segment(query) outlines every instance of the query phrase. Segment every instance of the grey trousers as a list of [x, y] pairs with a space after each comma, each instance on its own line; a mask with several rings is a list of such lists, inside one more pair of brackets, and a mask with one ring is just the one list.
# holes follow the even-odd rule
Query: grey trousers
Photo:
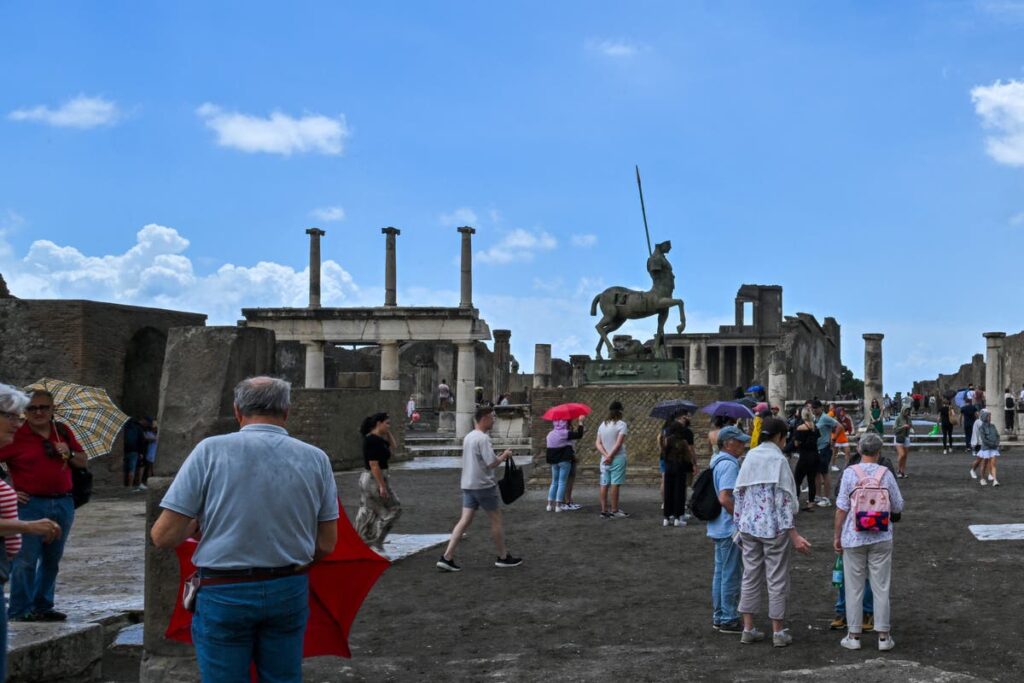
[[843, 566], [845, 578], [846, 614], [851, 633], [860, 633], [860, 628], [854, 629], [854, 625], [862, 624], [862, 603], [865, 586], [865, 579], [869, 577], [874, 601], [874, 631], [885, 633], [890, 632], [890, 584], [893, 543], [888, 541], [856, 547], [843, 549]]
[[790, 570], [792, 546], [787, 532], [770, 539], [761, 538], [744, 533], [740, 533], [739, 537], [742, 550], [743, 572], [739, 609], [740, 613], [756, 614], [761, 606], [763, 590], [767, 582], [768, 596], [768, 615], [770, 619], [781, 620], [785, 618], [790, 590]]
[[391, 487], [387, 471], [382, 471], [388, 494], [386, 499], [381, 498], [377, 482], [370, 471], [364, 471], [360, 477], [359, 482], [361, 505], [356, 518], [356, 530], [358, 534], [368, 545], [382, 549], [385, 538], [401, 514], [401, 504]]

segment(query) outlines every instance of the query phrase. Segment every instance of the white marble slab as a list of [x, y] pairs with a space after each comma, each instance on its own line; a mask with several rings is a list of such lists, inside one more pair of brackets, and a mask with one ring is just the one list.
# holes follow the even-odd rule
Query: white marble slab
[[[424, 457], [416, 457], [407, 461], [390, 464], [389, 467], [395, 470], [425, 470], [448, 469], [461, 469], [462, 465], [462, 456], [426, 456]], [[532, 460], [532, 456], [528, 455], [517, 456], [512, 457], [517, 466], [522, 467], [530, 464]]]
[[450, 534], [390, 534], [386, 539], [384, 545], [385, 554], [392, 562], [409, 557], [417, 553], [449, 541]]
[[969, 529], [979, 541], [987, 541], [1024, 540], [1024, 524], [1020, 523], [1014, 524], [999, 524], [977, 525], [969, 525]]

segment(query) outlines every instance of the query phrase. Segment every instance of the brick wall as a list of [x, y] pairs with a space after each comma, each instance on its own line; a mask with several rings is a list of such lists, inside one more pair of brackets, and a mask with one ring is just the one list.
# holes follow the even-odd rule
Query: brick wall
[[383, 391], [376, 389], [292, 389], [292, 404], [287, 427], [292, 436], [315, 445], [323, 450], [330, 456], [333, 468], [339, 470], [362, 468], [362, 441], [358, 431], [360, 424], [365, 417], [376, 412], [387, 412], [391, 417], [392, 430], [398, 444], [398, 453], [393, 454], [396, 460], [405, 459], [404, 446], [405, 422], [404, 412], [405, 398], [399, 391]]

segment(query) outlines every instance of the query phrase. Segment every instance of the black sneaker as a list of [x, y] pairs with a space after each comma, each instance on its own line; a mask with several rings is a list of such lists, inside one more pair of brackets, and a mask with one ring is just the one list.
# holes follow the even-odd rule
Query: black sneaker
[[731, 634], [742, 633], [744, 629], [741, 621], [737, 620], [738, 621], [727, 622], [721, 623], [718, 630], [722, 633], [729, 633]]
[[613, 514], [609, 512], [601, 512], [600, 515], [602, 519], [611, 519], [613, 516]]
[[37, 617], [39, 621], [50, 622], [61, 622], [67, 620], [67, 614], [51, 609], [41, 613]]
[[29, 612], [21, 615], [9, 617], [9, 621], [14, 622], [33, 622], [40, 621], [40, 616], [33, 612]]
[[450, 561], [443, 556], [436, 562], [435, 566], [439, 569], [450, 572], [456, 572], [461, 571], [461, 567], [455, 563], [454, 559]]
[[495, 562], [495, 566], [500, 568], [515, 567], [522, 564], [522, 558], [514, 558], [509, 552], [505, 558], [497, 558]]

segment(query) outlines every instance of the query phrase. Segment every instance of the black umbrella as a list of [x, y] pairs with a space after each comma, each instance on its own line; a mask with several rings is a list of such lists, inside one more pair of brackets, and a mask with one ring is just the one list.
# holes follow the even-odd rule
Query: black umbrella
[[736, 400], [735, 402], [745, 406], [751, 409], [757, 406], [757, 401], [749, 397], [745, 397]]
[[682, 411], [689, 413], [693, 413], [697, 411], [698, 407], [695, 403], [682, 399], [672, 399], [659, 402], [654, 406], [649, 416], [655, 418], [665, 420], [669, 419], [678, 413]]

